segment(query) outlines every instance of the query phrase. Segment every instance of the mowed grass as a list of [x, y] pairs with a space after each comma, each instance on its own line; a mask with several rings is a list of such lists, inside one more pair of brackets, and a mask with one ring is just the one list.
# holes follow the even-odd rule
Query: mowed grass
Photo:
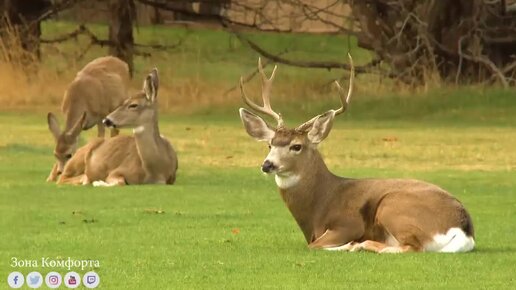
[[[244, 132], [235, 112], [185, 116], [162, 114], [161, 132], [170, 138], [178, 152], [180, 162], [177, 183], [172, 186], [133, 186], [113, 188], [58, 186], [44, 182], [53, 161], [51, 153], [53, 140], [44, 123], [45, 113], [24, 114], [0, 113], [0, 213], [0, 230], [3, 234], [0, 244], [0, 277], [16, 269], [9, 267], [11, 257], [22, 259], [95, 259], [100, 261], [99, 273], [103, 289], [229, 289], [256, 288], [323, 289], [343, 288], [358, 289], [510, 289], [515, 287], [516, 239], [514, 224], [516, 213], [516, 134], [513, 127], [479, 123], [430, 121], [422, 124], [409, 119], [389, 120], [388, 114], [375, 121], [359, 121], [368, 114], [357, 106], [356, 120], [337, 120], [333, 132], [321, 147], [331, 170], [340, 175], [352, 177], [396, 177], [419, 178], [441, 185], [460, 199], [470, 211], [475, 224], [477, 248], [468, 254], [432, 254], [380, 255], [369, 253], [328, 252], [308, 250], [300, 230], [282, 202], [272, 178], [261, 175], [258, 168], [267, 151], [266, 146], [250, 139]], [[68, 269], [39, 268], [17, 268], [24, 274], [37, 270], [44, 274], [56, 269], [64, 275]], [[81, 274], [91, 269], [74, 269]], [[489, 115], [490, 108], [478, 117]], [[83, 140], [95, 133], [88, 131]]]
[[[308, 250], [301, 232], [280, 198], [273, 179], [260, 173], [259, 166], [267, 153], [266, 145], [257, 143], [245, 134], [237, 115], [241, 103], [238, 90], [224, 96], [228, 88], [236, 85], [239, 77], [255, 70], [257, 55], [224, 31], [162, 27], [139, 27], [135, 36], [137, 42], [171, 44], [188, 34], [182, 46], [166, 51], [152, 51], [152, 57], [136, 56], [133, 88], [139, 88], [144, 74], [156, 64], [160, 71], [161, 133], [169, 137], [179, 154], [178, 182], [172, 186], [134, 186], [115, 188], [71, 187], [44, 183], [53, 162], [53, 139], [46, 127], [46, 109], [57, 112], [63, 91], [78, 69], [91, 59], [106, 54], [107, 48], [93, 47], [78, 62], [88, 40], [43, 46], [43, 68], [37, 78], [28, 80], [0, 67], [0, 99], [5, 106], [0, 113], [0, 233], [0, 264], [1, 290], [9, 272], [17, 270], [25, 274], [37, 270], [44, 274], [55, 270], [64, 275], [69, 270], [61, 268], [11, 268], [11, 256], [21, 260], [60, 259], [92, 259], [100, 261], [101, 289], [226, 289], [259, 288], [322, 289], [326, 288], [375, 289], [515, 289], [516, 237], [514, 230], [516, 211], [516, 101], [514, 92], [482, 87], [464, 88], [437, 88], [413, 95], [381, 84], [373, 76], [358, 76], [350, 110], [337, 119], [332, 133], [320, 148], [330, 169], [339, 175], [351, 177], [396, 177], [417, 178], [438, 184], [458, 197], [470, 211], [475, 224], [477, 247], [471, 254], [435, 254], [378, 255], [370, 253], [325, 252]], [[344, 77], [343, 86], [348, 72], [302, 69], [280, 66], [273, 92], [274, 104], [292, 126], [338, 104], [335, 92], [328, 84], [336, 77]], [[357, 64], [367, 63], [372, 55], [357, 48], [354, 38], [318, 35], [251, 34], [252, 39], [276, 53], [287, 51], [285, 56], [292, 59], [345, 60], [348, 43]], [[45, 22], [42, 36], [51, 38], [73, 30], [77, 24], [62, 22]], [[259, 82], [253, 79], [247, 90], [250, 96], [259, 97]], [[101, 25], [88, 25], [97, 35], [106, 37], [108, 27]], [[82, 144], [96, 133], [92, 130], [82, 136]], [[90, 269], [73, 269], [82, 274]], [[19, 105], [23, 110], [11, 110]]]

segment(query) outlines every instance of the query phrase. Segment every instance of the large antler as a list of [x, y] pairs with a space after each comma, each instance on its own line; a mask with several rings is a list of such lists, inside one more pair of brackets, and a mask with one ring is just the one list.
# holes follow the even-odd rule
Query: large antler
[[[336, 116], [346, 111], [347, 107], [348, 107], [350, 98], [353, 92], [354, 70], [354, 66], [352, 58], [348, 52], [348, 56], [350, 61], [350, 75], [349, 86], [347, 94], [336, 79], [335, 82], [338, 89], [339, 96], [341, 101], [341, 107], [336, 110], [332, 110]], [[310, 128], [314, 121], [321, 115], [317, 115], [308, 121], [299, 126], [295, 129], [296, 131], [303, 132]]]
[[270, 102], [270, 96], [272, 85], [274, 79], [277, 66], [275, 65], [272, 73], [270, 78], [267, 77], [264, 72], [262, 67], [261, 58], [258, 58], [258, 69], [262, 79], [262, 92], [263, 106], [260, 106], [251, 101], [246, 95], [244, 91], [243, 82], [243, 77], [241, 77], [240, 82], [241, 95], [245, 103], [250, 107], [256, 111], [261, 112], [268, 115], [273, 117], [277, 122], [277, 126], [279, 127], [283, 126], [283, 120], [281, 114], [274, 112], [271, 107]]

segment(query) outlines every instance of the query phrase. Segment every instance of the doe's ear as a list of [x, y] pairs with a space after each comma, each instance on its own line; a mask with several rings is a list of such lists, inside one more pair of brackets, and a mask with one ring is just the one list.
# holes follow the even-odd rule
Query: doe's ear
[[57, 119], [53, 113], [49, 112], [47, 115], [47, 119], [49, 131], [50, 131], [56, 140], [58, 139], [61, 134], [61, 133]]
[[248, 134], [259, 141], [271, 141], [275, 134], [275, 132], [273, 129], [269, 127], [267, 123], [260, 117], [243, 108], [240, 108], [239, 111], [241, 119]]
[[86, 124], [86, 112], [83, 112], [83, 113], [79, 119], [78, 119], [74, 125], [67, 133], [67, 135], [73, 138], [77, 138], [85, 126]]
[[318, 116], [308, 133], [307, 138], [314, 144], [318, 144], [324, 140], [329, 134], [332, 128], [333, 121], [335, 116], [335, 110], [331, 110], [327, 112]]
[[159, 79], [158, 72], [157, 68], [154, 68], [149, 74], [144, 81], [143, 88], [144, 93], [145, 91], [146, 97], [149, 101], [153, 102], [156, 100], [159, 86]]

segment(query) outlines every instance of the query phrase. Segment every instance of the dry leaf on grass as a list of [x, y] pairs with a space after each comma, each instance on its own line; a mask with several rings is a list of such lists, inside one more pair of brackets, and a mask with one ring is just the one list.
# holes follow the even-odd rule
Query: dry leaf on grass
[[157, 209], [149, 208], [150, 209], [145, 209], [144, 211], [145, 213], [154, 214], [163, 214], [166, 212], [161, 209]]

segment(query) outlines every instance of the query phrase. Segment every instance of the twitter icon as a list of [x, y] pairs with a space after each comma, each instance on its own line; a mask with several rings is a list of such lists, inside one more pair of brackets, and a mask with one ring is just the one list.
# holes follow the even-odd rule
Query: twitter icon
[[41, 287], [42, 283], [43, 283], [43, 279], [42, 275], [38, 272], [32, 272], [28, 274], [26, 279], [27, 285], [29, 288], [33, 288], [33, 289]]

